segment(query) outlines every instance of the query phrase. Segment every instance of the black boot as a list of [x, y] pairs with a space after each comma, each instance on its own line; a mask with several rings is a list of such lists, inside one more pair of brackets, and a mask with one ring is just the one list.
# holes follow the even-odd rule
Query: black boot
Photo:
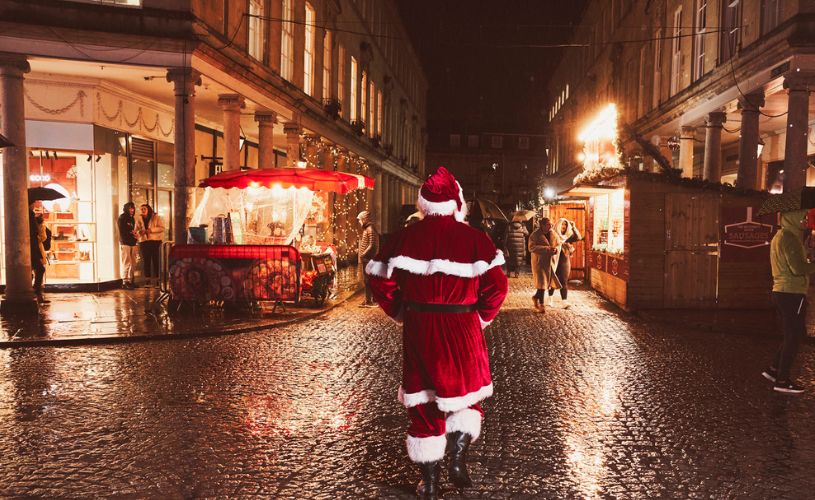
[[437, 462], [423, 463], [418, 464], [421, 469], [422, 474], [422, 478], [417, 487], [417, 498], [424, 500], [437, 500], [439, 497], [439, 490], [440, 462], [436, 461]]
[[458, 488], [465, 488], [472, 487], [473, 483], [468, 473], [466, 465], [466, 454], [471, 442], [471, 435], [457, 431], [447, 435], [448, 443], [448, 452], [450, 455], [450, 462], [448, 471], [451, 482]]

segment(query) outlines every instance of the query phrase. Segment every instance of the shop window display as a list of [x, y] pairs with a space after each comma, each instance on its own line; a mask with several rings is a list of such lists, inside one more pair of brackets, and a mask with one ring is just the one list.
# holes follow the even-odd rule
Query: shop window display
[[81, 153], [32, 151], [29, 161], [29, 186], [34, 187], [40, 186], [51, 188], [63, 194], [63, 198], [42, 202], [42, 215], [47, 228], [51, 230], [52, 236], [51, 248], [47, 253], [49, 264], [46, 277], [49, 282], [86, 282], [95, 280], [96, 242], [96, 227], [94, 215], [94, 179], [92, 157], [89, 153]]
[[594, 218], [592, 250], [614, 254], [622, 254], [624, 250], [624, 189], [614, 190], [611, 194], [595, 196], [593, 200], [594, 206]]

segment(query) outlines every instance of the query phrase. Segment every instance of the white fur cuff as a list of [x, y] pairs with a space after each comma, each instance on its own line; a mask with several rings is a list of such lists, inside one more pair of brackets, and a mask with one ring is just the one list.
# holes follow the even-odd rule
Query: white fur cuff
[[440, 411], [447, 412], [455, 412], [469, 407], [493, 395], [493, 384], [488, 384], [490, 385], [484, 386], [477, 391], [469, 393], [463, 396], [450, 398], [446, 398], [436, 397], [435, 400]]
[[426, 463], [435, 462], [441, 460], [444, 456], [447, 443], [446, 434], [439, 436], [432, 436], [423, 438], [410, 436], [407, 437], [407, 450], [409, 458], [416, 463]]
[[479, 438], [481, 430], [481, 422], [482, 418], [481, 413], [474, 409], [467, 408], [450, 414], [446, 420], [446, 433], [461, 432], [470, 435], [473, 443]]
[[481, 329], [483, 330], [492, 323], [492, 319], [491, 321], [484, 321], [479, 314], [479, 318]]

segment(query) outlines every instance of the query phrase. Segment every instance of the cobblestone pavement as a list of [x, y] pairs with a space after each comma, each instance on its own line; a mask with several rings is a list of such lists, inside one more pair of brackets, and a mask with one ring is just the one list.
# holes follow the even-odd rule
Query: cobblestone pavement
[[[264, 332], [225, 337], [103, 346], [6, 349], [0, 355], [0, 496], [85, 497], [106, 496], [180, 498], [211, 496], [294, 498], [410, 498], [418, 475], [404, 454], [405, 411], [394, 401], [399, 378], [400, 336], [395, 326], [375, 309], [358, 309], [358, 299], [317, 319]], [[471, 470], [478, 487], [464, 492], [466, 498], [811, 498], [815, 486], [814, 357], [811, 345], [803, 346], [801, 379], [810, 391], [798, 398], [774, 394], [759, 373], [777, 342], [772, 338], [725, 335], [652, 325], [623, 314], [588, 291], [574, 291], [572, 309], [553, 308], [543, 316], [529, 310], [530, 280], [512, 279], [512, 293], [502, 313], [487, 331], [497, 394], [487, 402], [483, 437], [470, 452]], [[463, 498], [448, 489], [445, 498]]]

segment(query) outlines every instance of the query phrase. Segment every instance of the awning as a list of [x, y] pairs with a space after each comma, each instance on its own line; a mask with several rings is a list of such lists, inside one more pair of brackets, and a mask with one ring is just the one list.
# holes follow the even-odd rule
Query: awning
[[592, 185], [578, 185], [580, 186], [575, 186], [558, 194], [561, 196], [566, 196], [578, 198], [586, 198], [599, 195], [604, 195], [619, 189], [623, 189], [623, 187], [614, 186]]

